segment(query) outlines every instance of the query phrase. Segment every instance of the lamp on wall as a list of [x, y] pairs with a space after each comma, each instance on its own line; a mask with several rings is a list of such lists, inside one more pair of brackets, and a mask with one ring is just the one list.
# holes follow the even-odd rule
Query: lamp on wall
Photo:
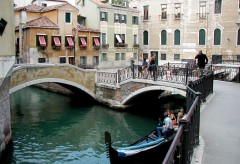
[[1, 37], [3, 33], [7, 24], [7, 21], [2, 18], [1, 17], [0, 24], [0, 35]]

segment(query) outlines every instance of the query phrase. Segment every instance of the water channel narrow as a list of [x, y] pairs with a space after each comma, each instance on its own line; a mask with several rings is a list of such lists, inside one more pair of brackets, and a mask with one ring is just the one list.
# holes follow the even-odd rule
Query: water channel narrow
[[124, 112], [117, 112], [110, 109], [110, 108], [98, 105], [80, 106], [75, 104], [70, 97], [65, 96], [50, 92], [34, 87], [28, 87], [10, 95], [12, 128], [12, 134], [14, 149], [9, 160], [9, 163], [46, 163], [56, 164], [60, 163], [83, 164], [108, 164], [109, 160], [106, 155], [104, 140], [104, 131], [109, 131], [112, 135], [113, 141], [115, 146], [121, 146], [130, 144], [153, 129], [157, 125], [157, 120], [153, 118]]

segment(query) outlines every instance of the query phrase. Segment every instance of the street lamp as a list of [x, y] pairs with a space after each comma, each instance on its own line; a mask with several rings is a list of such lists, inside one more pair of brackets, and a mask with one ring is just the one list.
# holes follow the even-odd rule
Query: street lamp
[[75, 38], [77, 30], [75, 27], [72, 29], [73, 40], [74, 46], [74, 59], [73, 63], [75, 66], [76, 61], [75, 63], [76, 54], [75, 47], [76, 42]]

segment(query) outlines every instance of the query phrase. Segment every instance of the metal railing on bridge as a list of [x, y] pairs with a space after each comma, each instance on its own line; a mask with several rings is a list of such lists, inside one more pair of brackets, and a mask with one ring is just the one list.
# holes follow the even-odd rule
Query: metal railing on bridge
[[128, 67], [121, 69], [120, 69], [115, 72], [99, 72], [97, 75], [97, 82], [100, 83], [116, 85], [117, 83], [121, 83], [127, 80], [132, 79], [145, 79], [157, 81], [161, 81], [173, 83], [177, 83], [186, 85], [189, 81], [191, 81], [199, 79], [199, 77], [196, 71], [197, 68], [190, 65], [186, 63], [167, 63], [169, 64], [159, 66], [153, 65], [150, 66], [152, 71], [150, 71], [147, 68], [142, 70], [142, 72], [139, 71], [139, 66], [137, 65], [132, 65]]
[[205, 100], [207, 96], [213, 93], [213, 73], [211, 72], [199, 79], [198, 80], [189, 82], [187, 86], [187, 99], [186, 97], [187, 105], [187, 114], [183, 120], [182, 118], [179, 122], [179, 127], [176, 135], [173, 141], [163, 162], [163, 164], [169, 164], [180, 163], [187, 164], [191, 163], [191, 161], [194, 149], [198, 144], [199, 146], [199, 140], [200, 118], [200, 109], [201, 101]]

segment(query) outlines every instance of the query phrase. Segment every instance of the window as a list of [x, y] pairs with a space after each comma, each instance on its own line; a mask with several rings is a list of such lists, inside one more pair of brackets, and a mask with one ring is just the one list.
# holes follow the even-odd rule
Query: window
[[47, 36], [48, 35], [36, 35], [36, 46], [42, 47], [46, 47], [47, 45], [47, 39], [48, 41]]
[[102, 44], [105, 45], [106, 43], [106, 33], [102, 33]]
[[166, 60], [166, 54], [161, 54], [161, 60]]
[[114, 14], [114, 22], [119, 22], [120, 23], [119, 17], [122, 15], [119, 14]]
[[86, 47], [87, 45], [87, 37], [85, 36], [79, 36], [78, 42], [79, 40], [79, 46], [82, 47]]
[[237, 40], [237, 45], [240, 45], [240, 29], [238, 29]]
[[199, 11], [200, 9], [199, 14], [199, 18], [206, 18], [206, 2], [204, 1], [202, 2], [200, 2], [200, 6]]
[[240, 0], [238, 0], [238, 9], [240, 9]]
[[93, 46], [95, 47], [99, 47], [100, 45], [100, 38], [98, 37], [93, 37]]
[[38, 63], [46, 63], [46, 58], [38, 58]]
[[134, 35], [134, 45], [138, 44], [137, 43], [137, 35]]
[[65, 36], [65, 47], [69, 48], [73, 48], [74, 47], [73, 36]]
[[149, 6], [145, 6], [143, 7], [144, 9], [144, 13], [143, 20], [148, 20], [148, 16]]
[[61, 36], [52, 36], [52, 47], [61, 47]]
[[119, 53], [115, 53], [115, 59], [116, 61], [120, 60], [119, 55]]
[[175, 30], [174, 35], [174, 45], [180, 45], [180, 30]]
[[100, 12], [100, 21], [107, 21], [107, 12]]
[[167, 41], [167, 34], [166, 30], [162, 30], [161, 33], [161, 45], [166, 45]]
[[134, 53], [134, 60], [138, 60], [138, 54], [136, 53]]
[[199, 45], [205, 45], [205, 30], [203, 29], [202, 28], [199, 32]]
[[65, 23], [71, 23], [71, 13], [66, 12], [65, 15]]
[[127, 23], [126, 16], [127, 15], [120, 15], [121, 17], [121, 23]]
[[86, 66], [87, 60], [86, 61], [86, 56], [81, 56], [80, 59], [80, 66]]
[[133, 16], [132, 19], [132, 24], [137, 25], [138, 25], [138, 17], [137, 16]]
[[221, 13], [221, 10], [222, 0], [215, 0], [215, 8], [214, 13], [217, 14]]
[[102, 61], [107, 61], [107, 53], [102, 53]]
[[148, 45], [148, 31], [144, 31], [143, 34], [143, 45]]
[[161, 19], [167, 19], [167, 5], [166, 4], [162, 4], [161, 7], [162, 10]]
[[78, 16], [77, 19], [79, 20], [77, 20], [80, 25], [85, 26], [86, 26], [86, 17]]
[[219, 29], [215, 29], [214, 32], [214, 45], [220, 45], [221, 37], [221, 30]]
[[93, 59], [93, 64], [95, 65], [99, 63], [99, 56], [94, 56]]
[[180, 19], [181, 15], [181, 4], [179, 3], [175, 3], [174, 6], [175, 7], [174, 10], [175, 19]]
[[174, 54], [174, 61], [180, 61], [180, 54]]
[[46, 3], [42, 3], [43, 8], [44, 7], [47, 7], [47, 4]]
[[114, 43], [115, 47], [121, 46], [125, 46], [125, 34], [115, 34], [114, 37]]
[[66, 63], [66, 57], [60, 57], [59, 60], [60, 58], [60, 63]]
[[125, 53], [121, 53], [121, 60], [125, 60]]

